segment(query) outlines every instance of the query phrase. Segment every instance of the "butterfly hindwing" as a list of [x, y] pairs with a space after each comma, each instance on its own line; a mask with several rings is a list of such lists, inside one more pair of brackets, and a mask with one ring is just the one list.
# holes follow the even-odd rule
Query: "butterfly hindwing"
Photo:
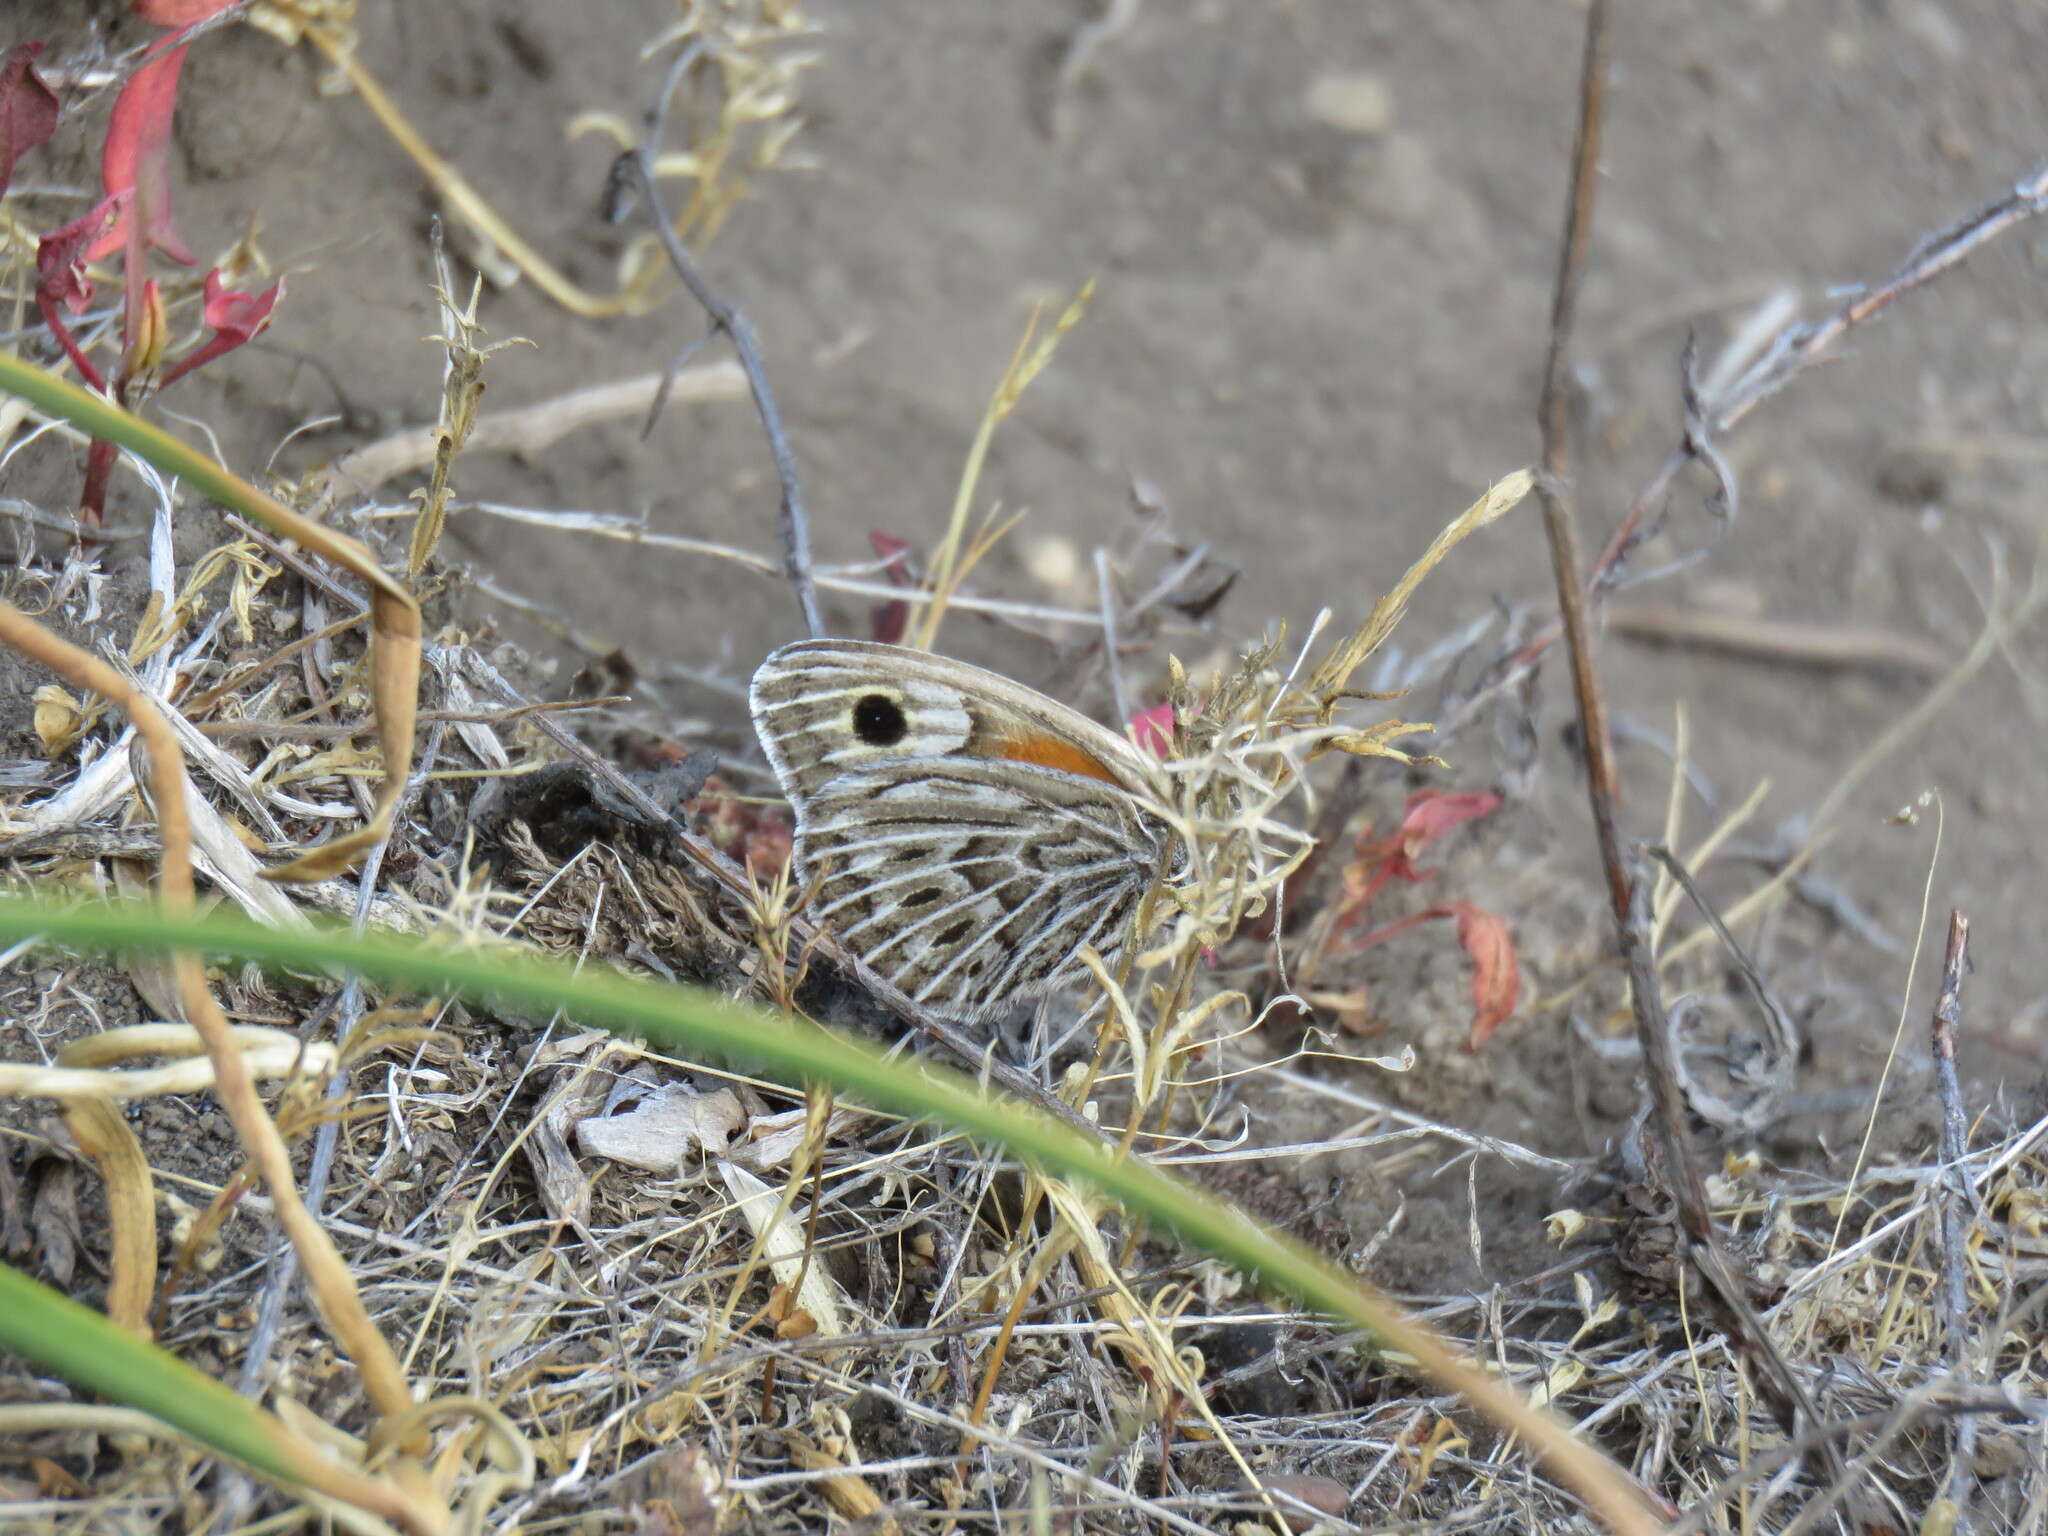
[[944, 1014], [971, 1019], [1081, 975], [1080, 947], [1114, 955], [1167, 853], [1168, 828], [1141, 800], [1145, 766], [1129, 743], [1075, 712], [995, 674], [920, 652], [853, 641], [812, 641], [785, 647], [763, 663], [752, 688], [756, 728], [797, 816], [797, 873], [815, 887], [810, 913], [906, 994]]
[[811, 910], [876, 970], [911, 996], [945, 1013], [968, 1017], [1080, 975], [1074, 952], [1085, 942], [1112, 954], [1160, 863], [1162, 830], [1124, 797], [1088, 788], [1077, 794], [1070, 776], [1049, 770], [955, 760], [939, 775], [922, 764], [880, 763], [829, 780], [801, 817], [797, 854], [803, 874], [817, 882]]

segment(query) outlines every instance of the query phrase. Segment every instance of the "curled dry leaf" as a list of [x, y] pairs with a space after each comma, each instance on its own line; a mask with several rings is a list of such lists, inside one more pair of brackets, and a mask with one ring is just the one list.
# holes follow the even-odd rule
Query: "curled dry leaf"
[[1473, 964], [1474, 1019], [1467, 1049], [1477, 1051], [1512, 1014], [1519, 995], [1519, 963], [1506, 921], [1498, 915], [1467, 901], [1448, 903], [1445, 908], [1455, 920], [1458, 939]]
[[97, 717], [97, 711], [90, 711], [60, 685], [48, 684], [35, 688], [33, 721], [35, 732], [47, 756], [54, 760], [66, 753]]
[[663, 1175], [675, 1175], [692, 1155], [701, 1151], [721, 1153], [747, 1120], [746, 1112], [730, 1089], [703, 1094], [679, 1084], [666, 1086], [625, 1113], [593, 1116], [575, 1122], [575, 1141], [580, 1152]]
[[1391, 836], [1371, 839], [1369, 826], [1361, 831], [1356, 845], [1357, 861], [1344, 870], [1345, 890], [1338, 926], [1340, 932], [1359, 921], [1373, 896], [1391, 880], [1418, 883], [1435, 871], [1416, 867], [1414, 860], [1421, 851], [1456, 827], [1490, 814], [1502, 804], [1500, 796], [1489, 791], [1452, 792], [1424, 789], [1408, 796], [1400, 826]]
[[[114, 1103], [103, 1099], [77, 1098], [64, 1104], [64, 1121], [76, 1145], [98, 1166], [104, 1186], [109, 1230], [109, 1273], [105, 1309], [112, 1322], [144, 1338], [150, 1337], [149, 1306], [155, 1288], [158, 1259], [153, 1175], [138, 1138]], [[84, 1041], [73, 1041], [58, 1057], [59, 1066], [72, 1065]]]
[[1519, 994], [1519, 963], [1506, 922], [1496, 914], [1467, 901], [1454, 901], [1433, 906], [1378, 928], [1354, 941], [1354, 948], [1365, 948], [1385, 941], [1420, 924], [1437, 919], [1454, 919], [1459, 942], [1473, 963], [1474, 1018], [1466, 1049], [1475, 1051], [1511, 1016]]
[[1563, 1208], [1547, 1215], [1544, 1220], [1547, 1235], [1552, 1242], [1560, 1246], [1579, 1238], [1590, 1225], [1590, 1220], [1585, 1213], [1575, 1208]]

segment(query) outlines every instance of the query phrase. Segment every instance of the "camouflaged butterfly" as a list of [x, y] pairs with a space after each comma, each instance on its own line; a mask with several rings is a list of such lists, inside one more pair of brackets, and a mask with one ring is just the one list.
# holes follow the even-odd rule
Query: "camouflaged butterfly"
[[751, 711], [763, 748], [796, 813], [795, 871], [816, 889], [807, 913], [911, 998], [945, 1016], [973, 1021], [1087, 973], [1076, 954], [1086, 945], [1109, 959], [1126, 943], [1139, 902], [1176, 857], [1177, 841], [1160, 813], [1153, 766], [1131, 742], [1064, 705], [992, 672], [917, 650], [854, 640], [809, 640], [787, 645], [768, 656], [751, 681]]

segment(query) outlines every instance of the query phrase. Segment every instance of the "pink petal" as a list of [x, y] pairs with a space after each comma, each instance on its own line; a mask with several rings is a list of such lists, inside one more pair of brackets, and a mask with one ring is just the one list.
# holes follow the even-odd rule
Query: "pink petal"
[[1170, 753], [1175, 721], [1171, 702], [1156, 705], [1134, 713], [1129, 720], [1130, 729], [1140, 747], [1164, 760]]

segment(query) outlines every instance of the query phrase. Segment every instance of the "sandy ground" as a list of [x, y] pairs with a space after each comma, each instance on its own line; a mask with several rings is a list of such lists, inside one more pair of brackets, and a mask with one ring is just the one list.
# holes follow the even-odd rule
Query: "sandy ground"
[[[1351, 623], [1453, 513], [1537, 453], [1535, 411], [1583, 16], [1569, 3], [1369, 7], [1342, 0], [1263, 7], [1152, 0], [1061, 90], [1058, 61], [1096, 6], [1043, 0], [985, 7], [823, 0], [799, 143], [810, 168], [766, 177], [707, 254], [708, 275], [757, 325], [801, 464], [821, 559], [859, 559], [876, 529], [928, 546], [941, 532], [967, 442], [1032, 305], [1099, 281], [1090, 313], [997, 439], [981, 494], [1031, 515], [988, 579], [1018, 597], [1056, 598], [1021, 555], [1091, 548], [1126, 522], [1134, 477], [1243, 576], [1191, 656], [1329, 608]], [[1838, 287], [1887, 273], [1924, 234], [1996, 197], [2048, 152], [2048, 13], [2015, 3], [1749, 4], [1634, 8], [1619, 21], [1599, 220], [1579, 347], [1580, 517], [1592, 548], [1678, 438], [1678, 351], [1693, 326], [1704, 350], [1779, 289], [1817, 310]], [[1994, 550], [2025, 573], [2047, 478], [2048, 226], [2030, 227], [1905, 304], [1744, 424], [1725, 446], [1745, 489], [1740, 519], [1706, 557], [1636, 598], [1885, 631], [1959, 657], [1978, 630]], [[255, 216], [291, 291], [263, 347], [163, 404], [212, 426], [231, 465], [299, 472], [396, 425], [430, 420], [439, 385], [422, 179], [355, 100], [320, 95], [313, 61], [242, 30], [194, 49], [178, 128], [179, 224], [197, 250], [219, 251]], [[1976, 924], [1967, 1053], [1980, 1076], [2034, 1077], [2048, 1009], [2032, 947], [2042, 893], [2039, 641], [2027, 634], [1851, 796], [1824, 869], [1899, 946], [1894, 953], [1811, 913], [1763, 934], [1763, 959], [1810, 1022], [1817, 1083], [1872, 1082], [1898, 1010], [1925, 886], [1936, 918], [1961, 905]], [[674, 13], [656, 0], [585, 5], [364, 2], [361, 56], [418, 125], [536, 245], [590, 285], [605, 286], [623, 237], [597, 214], [609, 150], [562, 130], [583, 109], [639, 110], [658, 75], [636, 52]], [[1601, 656], [1623, 738], [1627, 819], [1641, 833], [1661, 823], [1669, 760], [1641, 734], [1667, 735], [1682, 703], [1701, 772], [1724, 808], [1771, 780], [1756, 838], [1806, 811], [1932, 680], [1885, 669], [1825, 670], [1608, 637]], [[724, 567], [458, 516], [449, 551], [624, 653], [651, 679], [680, 666], [738, 684], [769, 647], [800, 632], [786, 588]], [[647, 442], [628, 421], [577, 434], [530, 461], [476, 457], [459, 469], [464, 496], [635, 515], [666, 531], [772, 551], [776, 487], [755, 420], [741, 405], [675, 409]], [[1538, 769], [1441, 877], [1515, 923], [1536, 1002], [1577, 973], [1605, 932], [1561, 669], [1549, 667], [1537, 699]], [[1460, 1059], [1429, 1078], [1431, 1108], [1576, 1153], [1627, 1101], [1591, 1106], [1564, 1009], [1525, 1008], [1480, 1064]], [[656, 368], [702, 324], [680, 299], [651, 320], [592, 326], [525, 284], [484, 297], [490, 333], [534, 340], [491, 364], [493, 408]], [[1546, 613], [1549, 567], [1534, 505], [1463, 548], [1418, 604], [1402, 640], [1414, 651], [1500, 605]], [[1458, 959], [1388, 960], [1373, 979], [1390, 1032], [1448, 1053], [1465, 1026]], [[1050, 645], [962, 619], [945, 646], [1041, 685], [1062, 676]], [[674, 725], [736, 748], [748, 740], [733, 692], [669, 679], [658, 694]], [[30, 3], [0, 33], [75, 42], [108, 8]], [[1643, 568], [1699, 550], [1711, 531], [1692, 482]], [[1502, 779], [1496, 735], [1481, 725], [1452, 743], [1452, 786]], [[56, 456], [22, 463], [13, 493], [63, 505], [76, 465]], [[1933, 820], [1896, 830], [1884, 818], [1928, 788], [1947, 811], [1932, 887]], [[584, 657], [509, 618], [504, 632], [563, 656], [562, 685]], [[865, 633], [866, 602], [834, 605], [834, 626]], [[1923, 964], [1913, 996], [1915, 1035], [1935, 977]], [[1098, 678], [1067, 693], [1101, 707]]]

